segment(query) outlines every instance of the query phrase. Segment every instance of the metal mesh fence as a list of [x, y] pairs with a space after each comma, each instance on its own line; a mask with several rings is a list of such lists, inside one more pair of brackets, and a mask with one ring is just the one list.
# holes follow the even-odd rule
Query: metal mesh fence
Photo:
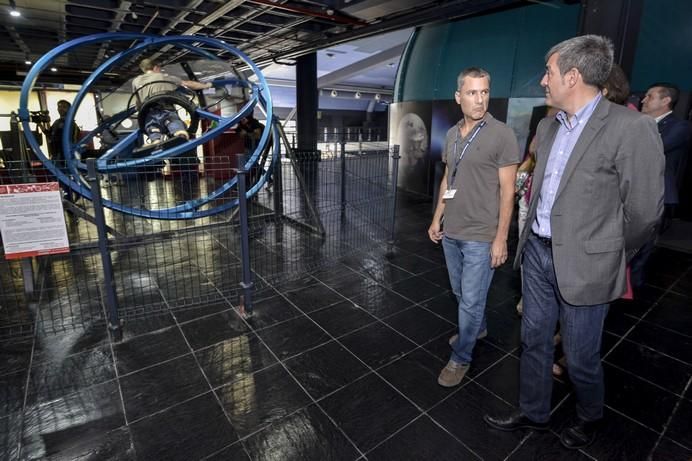
[[[241, 223], [237, 207], [238, 189], [234, 187], [202, 206], [200, 210], [229, 205], [228, 211], [197, 219], [177, 220], [154, 219], [138, 216], [143, 211], [184, 207], [203, 199], [235, 176], [237, 159], [215, 157], [212, 161], [176, 160], [175, 164], [157, 165], [132, 171], [97, 175], [101, 196], [131, 213], [104, 208], [108, 253], [112, 262], [112, 281], [120, 319], [126, 323], [175, 310], [195, 309], [221, 302], [237, 305], [242, 290]], [[355, 250], [363, 250], [390, 238], [394, 187], [391, 180], [391, 156], [388, 149], [362, 150], [352, 153], [342, 149], [339, 156], [324, 158], [317, 152], [296, 153], [278, 163], [271, 180], [247, 201], [248, 211], [249, 262], [256, 291], [285, 282], [331, 262]], [[0, 339], [30, 333], [36, 329], [51, 330], [83, 327], [107, 320], [107, 313], [103, 259], [95, 219], [94, 203], [84, 198], [65, 195], [64, 213], [70, 244], [70, 253], [36, 257], [22, 261], [5, 259], [4, 248], [0, 254]], [[53, 181], [52, 175], [39, 165], [18, 162], [5, 164], [0, 174], [0, 183]], [[250, 171], [246, 175], [250, 187], [262, 171]]]

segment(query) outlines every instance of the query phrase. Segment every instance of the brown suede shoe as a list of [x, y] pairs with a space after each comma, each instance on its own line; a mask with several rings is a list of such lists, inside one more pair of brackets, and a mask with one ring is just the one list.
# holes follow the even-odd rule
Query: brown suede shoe
[[438, 384], [444, 387], [454, 387], [459, 385], [469, 368], [469, 364], [460, 364], [450, 360], [442, 370], [438, 378]]

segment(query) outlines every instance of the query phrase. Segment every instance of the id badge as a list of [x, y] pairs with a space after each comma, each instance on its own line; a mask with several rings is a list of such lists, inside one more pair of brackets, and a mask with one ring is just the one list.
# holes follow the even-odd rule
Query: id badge
[[446, 190], [443, 196], [444, 201], [445, 200], [449, 200], [453, 199], [456, 193], [456, 189], [449, 189], [447, 190]]

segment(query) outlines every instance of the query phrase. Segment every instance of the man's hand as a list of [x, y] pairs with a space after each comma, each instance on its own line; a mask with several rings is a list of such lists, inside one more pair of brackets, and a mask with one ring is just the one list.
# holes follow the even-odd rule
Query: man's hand
[[506, 240], [502, 240], [494, 239], [492, 243], [491, 250], [491, 266], [493, 269], [498, 267], [506, 262], [508, 255], [507, 244]]
[[436, 244], [440, 242], [443, 236], [443, 232], [441, 231], [441, 227], [439, 221], [434, 220], [430, 226], [428, 230], [428, 234], [431, 241]]

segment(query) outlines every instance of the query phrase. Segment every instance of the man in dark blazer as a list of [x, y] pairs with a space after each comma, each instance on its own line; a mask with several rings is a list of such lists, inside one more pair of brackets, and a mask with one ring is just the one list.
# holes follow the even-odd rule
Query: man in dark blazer
[[610, 72], [613, 61], [613, 45], [609, 39], [592, 34], [569, 39], [554, 46], [546, 55], [546, 71], [541, 83], [546, 93], [546, 103], [560, 110], [556, 117], [542, 120], [537, 129], [537, 150], [533, 189], [525, 229], [520, 237], [515, 265], [522, 263], [524, 308], [522, 319], [519, 411], [507, 416], [485, 416], [486, 423], [499, 430], [510, 431], [526, 428], [547, 431], [550, 417], [552, 384], [553, 336], [559, 318], [563, 345], [577, 399], [576, 418], [562, 430], [560, 440], [565, 447], [577, 450], [593, 442], [604, 408], [604, 385], [600, 354], [603, 325], [610, 302], [626, 292], [626, 263], [654, 232], [663, 209], [663, 147], [653, 119], [605, 100], [600, 91]]
[[685, 157], [688, 153], [690, 132], [688, 123], [675, 117], [672, 112], [678, 99], [679, 91], [676, 86], [668, 83], [655, 83], [649, 87], [645, 96], [642, 101], [642, 112], [655, 118], [663, 142], [665, 159], [665, 189], [663, 230], [668, 226], [679, 202], [679, 184]]

